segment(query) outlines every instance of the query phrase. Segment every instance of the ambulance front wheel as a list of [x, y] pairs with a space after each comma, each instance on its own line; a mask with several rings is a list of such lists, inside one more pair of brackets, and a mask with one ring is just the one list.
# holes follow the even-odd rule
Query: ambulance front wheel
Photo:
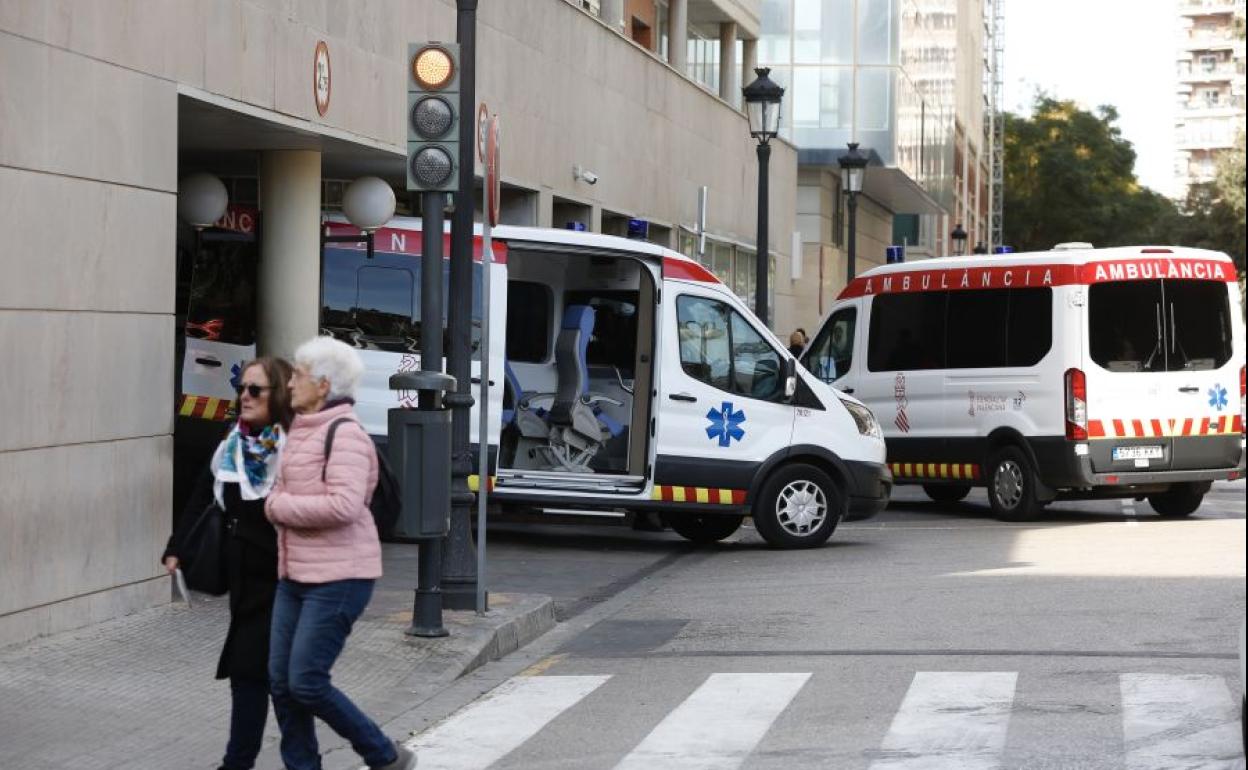
[[971, 490], [970, 485], [943, 484], [926, 484], [922, 486], [926, 495], [934, 502], [948, 504], [956, 503], [966, 498]]
[[728, 537], [738, 530], [744, 519], [744, 515], [690, 514], [673, 514], [664, 514], [663, 519], [666, 524], [683, 537], [697, 544], [710, 544]]
[[1035, 471], [1025, 453], [1016, 446], [1006, 446], [997, 450], [990, 459], [987, 492], [993, 512], [1000, 519], [1006, 521], [1028, 521], [1038, 517], [1043, 507], [1036, 497], [1037, 483]]
[[1153, 510], [1164, 518], [1181, 518], [1189, 516], [1199, 508], [1203, 500], [1204, 492], [1200, 490], [1199, 485], [1189, 484], [1175, 484], [1166, 492], [1149, 496], [1148, 501]]
[[829, 538], [846, 512], [846, 498], [828, 474], [813, 465], [798, 463], [782, 467], [767, 479], [753, 505], [752, 514], [756, 530], [771, 547], [793, 549], [814, 547], [822, 544]]

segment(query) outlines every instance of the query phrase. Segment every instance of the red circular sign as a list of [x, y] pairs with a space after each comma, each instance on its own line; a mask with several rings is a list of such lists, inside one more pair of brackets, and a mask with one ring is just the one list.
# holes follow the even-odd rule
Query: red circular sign
[[318, 114], [323, 117], [328, 112], [330, 101], [332, 80], [328, 47], [324, 41], [318, 41], [315, 49], [313, 75], [314, 96]]
[[486, 145], [485, 178], [485, 185], [487, 196], [487, 211], [491, 227], [498, 226], [501, 197], [500, 118], [496, 115], [489, 120], [489, 133]]
[[490, 117], [487, 105], [483, 102], [479, 107], [477, 115], [477, 144], [478, 160], [485, 165], [487, 158], [487, 151], [486, 147], [489, 133], [489, 125]]

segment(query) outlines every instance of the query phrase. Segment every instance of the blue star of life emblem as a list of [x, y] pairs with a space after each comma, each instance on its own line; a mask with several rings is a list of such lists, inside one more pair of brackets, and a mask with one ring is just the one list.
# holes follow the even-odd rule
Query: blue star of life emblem
[[740, 441], [746, 433], [741, 426], [746, 420], [743, 410], [733, 411], [732, 402], [722, 402], [721, 409], [710, 408], [706, 416], [711, 424], [705, 429], [708, 439], [718, 439], [719, 447], [729, 447], [733, 438]]
[[1227, 390], [1219, 384], [1215, 386], [1208, 391], [1209, 399], [1209, 406], [1221, 411], [1228, 405]]
[[231, 387], [237, 389], [240, 385], [242, 372], [241, 363], [242, 362], [232, 365], [230, 370], [231, 374], [229, 381]]

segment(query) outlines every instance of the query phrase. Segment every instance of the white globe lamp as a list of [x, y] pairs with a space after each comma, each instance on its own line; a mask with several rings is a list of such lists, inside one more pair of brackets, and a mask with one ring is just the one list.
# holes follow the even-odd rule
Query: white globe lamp
[[197, 229], [213, 226], [225, 214], [228, 202], [228, 192], [223, 182], [214, 175], [202, 172], [186, 176], [179, 181], [178, 192], [178, 214], [186, 222]]
[[351, 224], [366, 233], [371, 233], [386, 224], [394, 215], [396, 207], [396, 198], [393, 188], [383, 180], [375, 176], [366, 176], [353, 181], [345, 190], [342, 207], [345, 215]]

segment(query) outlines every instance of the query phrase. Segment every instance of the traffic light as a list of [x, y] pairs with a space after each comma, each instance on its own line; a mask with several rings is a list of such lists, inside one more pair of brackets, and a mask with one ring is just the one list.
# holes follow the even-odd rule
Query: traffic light
[[459, 44], [429, 42], [409, 45], [409, 79], [407, 113], [407, 187], [409, 191], [432, 192], [454, 191], [458, 189], [458, 135], [462, 109], [459, 88]]

